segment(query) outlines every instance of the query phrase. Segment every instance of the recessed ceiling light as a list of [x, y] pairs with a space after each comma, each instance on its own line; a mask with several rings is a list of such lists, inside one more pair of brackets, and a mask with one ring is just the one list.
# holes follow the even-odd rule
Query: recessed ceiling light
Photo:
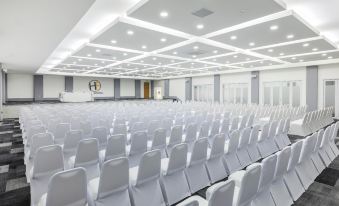
[[246, 61], [250, 61], [250, 58], [246, 58]]
[[216, 54], [218, 53], [218, 50], [214, 50], [213, 53]]
[[168, 40], [165, 38], [161, 38], [160, 41], [162, 42], [166, 42]]
[[198, 46], [194, 46], [193, 49], [197, 50], [199, 47]]
[[318, 48], [313, 48], [312, 51], [318, 51]]
[[154, 57], [153, 56], [152, 60], [156, 60], [158, 58]]
[[305, 60], [301, 59], [300, 58], [299, 62], [303, 62]]
[[82, 61], [82, 59], [78, 59], [78, 61]]
[[283, 53], [278, 54], [281, 56], [282, 56], [285, 54]]
[[140, 63], [143, 63], [145, 61], [141, 60]]
[[305, 43], [304, 42], [303, 47], [307, 47], [311, 44], [308, 43]]
[[127, 33], [129, 35], [133, 35], [135, 33], [131, 30], [128, 30]]
[[106, 61], [101, 61], [102, 64], [106, 63], [104, 62]]
[[175, 51], [172, 53], [175, 55], [177, 55], [177, 52]]
[[176, 61], [172, 59], [171, 62], [174, 63]]
[[91, 54], [87, 54], [88, 58], [89, 57], [93, 56]]
[[125, 56], [129, 55], [127, 53], [123, 53], [124, 57]]
[[290, 58], [293, 60], [294, 60], [297, 58], [295, 57]]
[[330, 56], [329, 55], [328, 59], [332, 59], [334, 57]]
[[228, 64], [231, 62], [227, 61], [224, 63]]
[[273, 49], [269, 49], [268, 52], [272, 53], [274, 50]]
[[99, 64], [94, 64], [96, 66]]
[[194, 62], [191, 62], [191, 65], [194, 65]]
[[147, 49], [147, 46], [146, 45], [142, 45], [142, 49]]
[[96, 52], [101, 52], [101, 50], [100, 49], [96, 49]]
[[196, 55], [192, 55], [192, 58], [196, 58], [197, 56]]
[[235, 55], [234, 54], [233, 58], [237, 58], [239, 56]]
[[322, 56], [327, 56], [327, 54], [325, 53], [323, 53]]
[[271, 28], [269, 29], [273, 31], [278, 29], [279, 27], [277, 25], [273, 25], [270, 27]]
[[233, 35], [229, 38], [232, 40], [236, 40], [237, 38], [237, 36]]
[[199, 24], [195, 26], [197, 27], [196, 28], [200, 30], [204, 28], [204, 25], [203, 24]]
[[213, 61], [216, 61], [216, 59], [213, 59]]
[[168, 12], [166, 11], [162, 11], [161, 13], [160, 11], [160, 16], [164, 18], [167, 17], [168, 17]]
[[293, 39], [294, 37], [294, 35], [292, 34], [290, 34], [285, 37], [288, 39]]
[[115, 40], [111, 40], [112, 45], [113, 44], [116, 44], [118, 42]]
[[74, 61], [73, 64], [74, 64], [78, 63]]
[[254, 42], [250, 42], [249, 45], [250, 46], [255, 46], [255, 43]]
[[112, 57], [113, 60], [117, 59], [115, 58], [117, 57]]

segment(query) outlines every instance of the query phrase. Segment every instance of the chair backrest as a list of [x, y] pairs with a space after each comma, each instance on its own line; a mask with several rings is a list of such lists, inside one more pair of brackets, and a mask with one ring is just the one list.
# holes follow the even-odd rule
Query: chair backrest
[[107, 129], [104, 127], [95, 127], [94, 129], [93, 127], [92, 134], [91, 138], [94, 138], [98, 140], [100, 146], [106, 145], [107, 143]]
[[289, 132], [290, 124], [290, 119], [288, 119], [290, 118], [286, 119], [285, 124], [283, 129], [283, 133], [286, 134]]
[[159, 128], [161, 129], [156, 129], [154, 133], [154, 137], [152, 143], [152, 150], [157, 149], [162, 149], [166, 147], [166, 129]]
[[273, 138], [276, 134], [277, 127], [278, 125], [278, 121], [272, 121], [270, 125], [268, 136], [269, 138]]
[[241, 182], [238, 198], [238, 205], [248, 205], [245, 203], [249, 203], [257, 193], [261, 174], [261, 165], [259, 164], [255, 164], [248, 166]]
[[129, 155], [143, 154], [143, 153], [147, 151], [147, 135], [146, 131], [140, 131], [133, 133], [131, 137], [131, 146]]
[[120, 157], [125, 157], [126, 155], [126, 139], [125, 135], [121, 134], [116, 134], [118, 135], [113, 135], [108, 138], [105, 155], [105, 161], [109, 160], [110, 159], [114, 159]]
[[68, 132], [67, 131], [64, 142], [63, 150], [65, 153], [70, 152], [75, 152], [79, 143], [82, 139], [82, 131], [80, 130], [72, 130]]
[[36, 179], [42, 176], [49, 175], [53, 175], [54, 173], [62, 171], [64, 168], [64, 162], [63, 158], [62, 149], [60, 145], [50, 145], [48, 146], [40, 147], [36, 153], [33, 164], [33, 179]]
[[241, 129], [245, 128], [247, 123], [248, 117], [247, 115], [244, 115], [241, 120], [239, 125], [239, 129]]
[[106, 161], [103, 165], [101, 169], [100, 179], [97, 198], [98, 200], [102, 198], [104, 198], [117, 192], [119, 192], [127, 190], [129, 185], [129, 166], [128, 159], [125, 157], [121, 157], [119, 158], [113, 159]]
[[[270, 186], [274, 179], [275, 170], [276, 170], [277, 159], [277, 155], [275, 154], [265, 158], [261, 163], [262, 167], [261, 172], [258, 190], [258, 192], [264, 191], [263, 190]], [[253, 163], [256, 164], [258, 163]]]
[[181, 143], [182, 139], [182, 126], [178, 125], [176, 126], [174, 126], [171, 131], [169, 142], [169, 146], [172, 146], [176, 144]]
[[285, 121], [286, 120], [282, 119], [278, 122], [278, 125], [276, 131], [276, 135], [280, 135], [284, 132], [283, 131], [285, 125]]
[[113, 128], [113, 135], [124, 134], [122, 135], [127, 135], [127, 128], [125, 124], [115, 124]]
[[239, 144], [239, 132], [238, 130], [234, 130], [230, 135], [228, 146], [228, 151], [226, 152], [231, 153], [237, 152], [236, 151]]
[[234, 192], [235, 188], [235, 184], [234, 180], [226, 180], [228, 181], [218, 183], [214, 185], [209, 188], [208, 189], [206, 193], [206, 198], [208, 202], [208, 206], [219, 206], [232, 205], [233, 201]]
[[59, 123], [56, 127], [55, 133], [54, 136], [55, 139], [64, 139], [66, 134], [66, 133], [70, 131], [70, 124], [68, 123]]
[[210, 159], [216, 158], [222, 156], [224, 154], [225, 140], [225, 135], [221, 135], [217, 134], [214, 138], [212, 144], [211, 150]]
[[72, 117], [70, 122], [71, 124], [71, 129], [74, 130], [80, 130], [81, 128], [81, 123], [80, 125], [81, 119], [80, 117]]
[[236, 130], [238, 129], [239, 123], [239, 119], [240, 118], [236, 117], [232, 119], [231, 126], [231, 131]]
[[160, 150], [155, 150], [144, 153], [140, 161], [137, 177], [136, 186], [140, 185], [153, 180], [157, 180], [160, 176], [161, 160], [161, 154]]
[[240, 140], [239, 138], [239, 143], [238, 147], [239, 149], [247, 146], [249, 142], [251, 132], [251, 128], [249, 127], [245, 128], [241, 131]]
[[35, 125], [37, 126], [33, 126], [30, 128], [29, 129], [27, 133], [28, 143], [30, 143], [32, 136], [39, 133], [45, 133], [46, 131], [45, 127], [41, 125]]
[[[299, 163], [301, 163], [305, 161], [309, 158], [311, 157], [309, 155], [313, 152], [314, 148], [314, 144], [311, 143], [313, 143], [312, 138], [311, 136], [310, 136], [306, 137], [306, 138], [302, 140], [303, 144], [301, 151], [300, 157], [299, 159]], [[313, 136], [315, 134], [316, 136], [316, 133], [315, 133], [313, 134], [311, 135]]]
[[82, 168], [76, 168], [65, 171], [59, 172], [52, 176], [49, 182], [47, 194], [46, 205], [51, 206], [58, 206], [63, 205], [67, 206], [74, 205], [87, 205], [87, 182], [86, 171]]
[[29, 157], [32, 158], [35, 156], [37, 150], [41, 147], [50, 145], [54, 144], [53, 137], [54, 136], [50, 133], [39, 133], [32, 136], [32, 141], [30, 150], [30, 154]]
[[98, 143], [97, 139], [93, 138], [89, 139], [85, 139], [80, 141], [78, 145], [75, 161], [75, 163], [74, 167], [79, 167], [90, 164], [98, 163], [99, 161], [99, 156]]
[[276, 180], [283, 177], [283, 176], [287, 171], [287, 169], [291, 154], [291, 148], [289, 145], [287, 148], [286, 146], [283, 150], [276, 153], [277, 155], [277, 163], [274, 178]]
[[153, 139], [154, 133], [157, 128], [159, 128], [160, 124], [158, 120], [153, 120], [148, 124], [147, 131], [147, 132], [149, 139]]
[[222, 122], [221, 129], [220, 133], [223, 133], [228, 135], [229, 131], [229, 127], [230, 121], [228, 118], [224, 118]]
[[208, 142], [207, 138], [200, 138], [194, 142], [192, 153], [189, 165], [191, 166], [204, 163], [205, 161], [206, 163], [207, 156], [207, 152]]
[[186, 168], [187, 160], [187, 153], [188, 149], [187, 144], [184, 143], [174, 146], [170, 154], [167, 171], [166, 172], [167, 175], [170, 175], [177, 172], [182, 171]]
[[320, 147], [322, 148], [329, 143], [329, 139], [331, 134], [331, 128], [329, 127], [327, 127], [324, 131], [322, 142]]
[[213, 136], [217, 134], [219, 134], [220, 126], [220, 120], [218, 119], [216, 120], [214, 120], [212, 124], [211, 132], [211, 136]]
[[137, 122], [132, 126], [131, 131], [133, 133], [140, 131], [145, 131], [147, 130], [146, 126], [144, 122]]
[[164, 118], [161, 123], [162, 128], [166, 129], [166, 132], [169, 134], [171, 130], [171, 128], [173, 124], [173, 120], [170, 118]]
[[187, 142], [187, 143], [195, 141], [197, 138], [197, 125], [195, 124], [189, 124], [186, 130], [186, 135], [185, 142]]
[[82, 133], [83, 131], [83, 135], [87, 136], [91, 134], [92, 128], [91, 122], [89, 121], [82, 121], [80, 122]]
[[302, 140], [297, 142], [293, 143], [291, 147], [291, 157], [288, 164], [288, 169], [287, 167], [288, 172], [289, 172], [295, 169], [295, 168], [299, 161], [301, 151], [303, 144]]
[[259, 140], [260, 142], [263, 141], [268, 138], [269, 131], [270, 125], [270, 123], [267, 123], [263, 125], [260, 135]]
[[210, 125], [209, 122], [205, 121], [201, 124], [199, 135], [199, 138], [208, 137], [209, 133], [209, 129]]
[[259, 134], [260, 125], [254, 125], [251, 131], [249, 142], [249, 144], [256, 144], [254, 143], [258, 142]]
[[246, 126], [247, 127], [252, 127], [253, 123], [254, 123], [254, 119], [255, 115], [253, 114], [251, 114], [248, 118], [248, 120]]
[[317, 133], [317, 143], [315, 149], [315, 151], [320, 149], [323, 139], [324, 133], [324, 129], [320, 129]]

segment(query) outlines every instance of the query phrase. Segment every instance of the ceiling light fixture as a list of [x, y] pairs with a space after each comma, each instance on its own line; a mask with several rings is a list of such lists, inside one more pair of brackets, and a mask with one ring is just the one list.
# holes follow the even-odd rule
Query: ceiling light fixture
[[255, 43], [254, 42], [250, 42], [249, 45], [250, 46], [255, 46]]
[[147, 46], [146, 45], [142, 45], [142, 49], [147, 49]]
[[151, 59], [155, 61], [155, 60], [158, 58], [154, 57]]
[[127, 34], [131, 36], [132, 35], [135, 33], [131, 30], [129, 30], [128, 29]]
[[200, 47], [197, 46], [194, 46], [193, 49], [196, 50]]
[[168, 40], [165, 38], [161, 38], [160, 41], [162, 42], [166, 42]]
[[195, 26], [197, 27], [196, 28], [200, 30], [204, 28], [204, 25], [203, 24], [199, 24]]
[[288, 39], [293, 39], [294, 37], [294, 35], [292, 34], [288, 35], [285, 37]]
[[238, 37], [234, 35], [229, 38], [232, 40], [236, 40], [237, 38]]
[[233, 58], [237, 58], [239, 56], [235, 55], [234, 54]]
[[281, 56], [282, 56], [285, 54], [283, 53], [278, 54]]
[[325, 53], [323, 53], [322, 56], [327, 56], [327, 54]]
[[111, 40], [112, 45], [113, 44], [116, 44], [118, 42], [115, 40]]
[[88, 58], [89, 57], [93, 56], [91, 54], [87, 54]]
[[97, 51], [98, 53], [102, 51], [100, 49], [96, 49], [96, 53]]
[[82, 59], [78, 59], [78, 61], [82, 61]]
[[330, 56], [329, 55], [328, 59], [332, 59], [334, 57]]
[[302, 45], [304, 46], [302, 47], [307, 47], [311, 44], [308, 43], [306, 43]]
[[177, 55], [177, 52], [175, 51], [172, 53], [175, 55]]
[[168, 17], [168, 12], [166, 11], [162, 11], [161, 13], [160, 11], [160, 16], [164, 18], [167, 17]]
[[269, 49], [268, 52], [272, 53], [274, 50], [273, 49]]
[[312, 51], [318, 51], [318, 48], [313, 48]]
[[278, 29], [279, 27], [277, 25], [273, 25], [270, 27], [271, 28], [269, 29], [273, 31]]
[[123, 53], [124, 57], [125, 56], [129, 55], [127, 53]]
[[218, 50], [214, 50], [213, 53], [216, 54], [218, 53]]

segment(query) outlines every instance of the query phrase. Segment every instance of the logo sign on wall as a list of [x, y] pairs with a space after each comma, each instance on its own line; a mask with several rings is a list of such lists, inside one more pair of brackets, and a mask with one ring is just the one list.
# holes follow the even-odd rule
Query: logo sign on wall
[[89, 90], [97, 94], [101, 94], [103, 92], [100, 92], [101, 88], [101, 82], [98, 80], [91, 80], [88, 85], [89, 85]]

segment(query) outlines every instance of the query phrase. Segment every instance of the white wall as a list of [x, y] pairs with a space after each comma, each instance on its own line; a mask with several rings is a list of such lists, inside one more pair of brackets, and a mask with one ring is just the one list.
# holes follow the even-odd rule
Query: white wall
[[169, 96], [175, 96], [179, 98], [180, 100], [185, 101], [185, 78], [179, 78], [177, 79], [170, 79], [169, 82]]
[[193, 89], [195, 85], [199, 85], [214, 84], [214, 76], [200, 76], [196, 77], [192, 77], [192, 89]]
[[243, 73], [225, 74], [220, 75], [220, 101], [223, 101], [224, 97], [223, 96], [223, 86], [224, 84], [241, 83], [247, 83], [248, 85], [248, 94], [249, 94], [248, 98], [248, 102], [251, 102], [251, 73], [249, 72], [241, 72]]
[[[120, 96], [123, 97], [128, 97], [133, 96], [134, 98], [135, 94], [135, 80], [131, 79], [121, 79], [120, 82]], [[143, 88], [143, 85], [142, 86]]]
[[98, 94], [94, 94], [95, 97], [113, 97], [114, 95], [114, 81], [112, 78], [108, 78], [86, 77], [73, 77], [73, 91], [76, 92], [90, 91], [89, 88], [89, 82], [93, 80], [99, 80], [101, 84], [101, 88]]
[[306, 103], [306, 68], [304, 67], [299, 67], [295, 68], [281, 69], [272, 70], [268, 70], [260, 71], [259, 76], [259, 101], [261, 105], [263, 102], [263, 84], [266, 82], [288, 81], [301, 81], [301, 97], [300, 101], [301, 105], [305, 105]]
[[7, 75], [7, 97], [10, 98], [33, 98], [33, 75], [29, 74], [11, 74], [11, 73]]
[[43, 78], [43, 98], [58, 98], [60, 93], [60, 92], [64, 91], [65, 87], [65, 78], [64, 76], [50, 75], [44, 75]]
[[323, 108], [324, 104], [324, 81], [327, 80], [339, 80], [339, 64], [331, 64], [327, 65], [320, 65], [318, 68], [318, 109]]

